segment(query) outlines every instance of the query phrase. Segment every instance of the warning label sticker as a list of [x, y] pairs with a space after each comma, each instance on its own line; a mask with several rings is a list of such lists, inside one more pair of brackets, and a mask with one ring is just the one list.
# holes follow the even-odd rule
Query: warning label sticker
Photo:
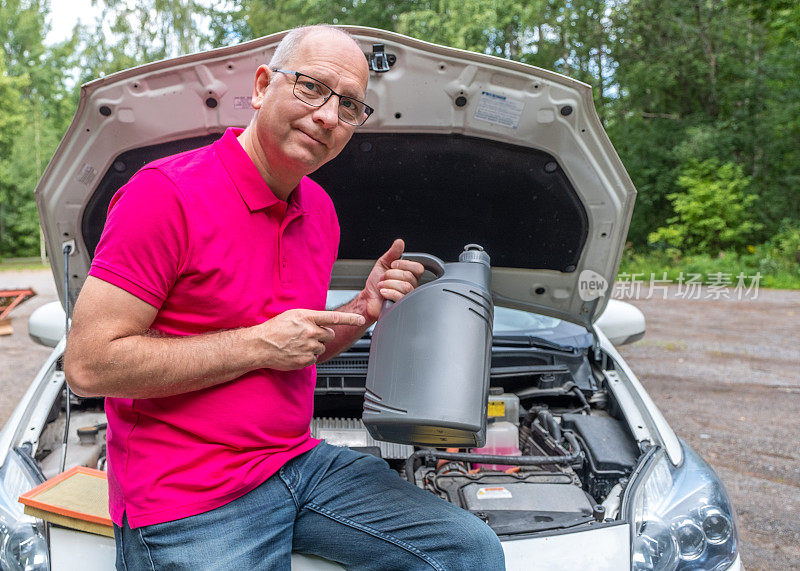
[[482, 487], [477, 490], [476, 495], [478, 499], [508, 499], [512, 498], [512, 494], [507, 488], [500, 486], [494, 487]]
[[234, 99], [234, 109], [251, 109], [251, 96], [235, 96]]
[[92, 183], [98, 173], [98, 171], [88, 163], [84, 163], [79, 170], [76, 175], [76, 180], [84, 184], [84, 185], [88, 185]]
[[482, 92], [473, 118], [514, 129], [517, 129], [525, 105], [523, 101], [507, 98], [509, 97], [486, 91]]
[[505, 401], [488, 401], [488, 417], [501, 417], [505, 416]]

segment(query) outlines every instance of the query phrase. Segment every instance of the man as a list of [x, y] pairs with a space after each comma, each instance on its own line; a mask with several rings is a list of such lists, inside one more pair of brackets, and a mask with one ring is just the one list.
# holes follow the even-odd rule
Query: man
[[337, 253], [339, 230], [330, 197], [306, 176], [337, 155], [371, 111], [363, 102], [369, 74], [364, 55], [353, 39], [338, 29], [316, 26], [292, 31], [281, 43], [269, 65], [257, 68], [252, 99], [255, 115], [246, 130], [229, 130], [213, 145], [150, 163], [116, 194], [88, 277], [75, 308], [64, 366], [71, 388], [80, 395], [107, 396], [110, 511], [115, 524], [118, 569], [289, 569], [291, 550], [320, 555], [358, 569], [502, 569], [503, 551], [495, 534], [479, 519], [403, 481], [382, 460], [309, 438], [316, 364], [343, 351], [377, 319], [384, 299], [397, 300], [414, 288], [423, 270], [420, 264], [399, 260], [405, 245], [398, 239], [375, 264], [360, 295], [337, 311], [323, 311], [331, 269]]

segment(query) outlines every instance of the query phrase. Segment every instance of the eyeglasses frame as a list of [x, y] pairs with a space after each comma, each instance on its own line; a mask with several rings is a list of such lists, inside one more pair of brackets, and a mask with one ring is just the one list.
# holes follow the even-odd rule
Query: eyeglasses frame
[[[271, 71], [288, 75], [295, 75], [295, 82], [293, 86], [293, 94], [297, 99], [310, 106], [317, 108], [324, 106], [331, 97], [335, 94], [339, 99], [340, 104], [343, 97], [364, 105], [364, 110], [365, 118], [361, 123], [357, 124], [352, 123], [342, 118], [338, 113], [338, 105], [337, 108], [337, 115], [340, 120], [347, 124], [358, 127], [364, 124], [374, 111], [374, 109], [363, 101], [357, 99], [353, 97], [340, 94], [335, 91], [329, 86], [323, 82], [307, 74], [292, 70], [286, 70], [278, 68], [272, 68]], [[309, 79], [322, 85], [331, 92], [319, 105], [312, 104], [302, 99], [294, 92], [298, 81], [301, 76]]]

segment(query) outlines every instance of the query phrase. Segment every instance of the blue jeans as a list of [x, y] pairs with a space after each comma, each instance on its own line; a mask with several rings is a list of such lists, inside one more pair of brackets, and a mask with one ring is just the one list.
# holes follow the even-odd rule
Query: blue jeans
[[115, 525], [118, 570], [204, 569], [289, 570], [291, 551], [317, 555], [339, 563], [349, 569], [412, 570], [418, 569], [491, 571], [505, 568], [503, 550], [495, 533], [482, 521], [471, 514], [405, 481], [382, 460], [372, 456], [323, 442], [311, 450], [291, 460], [259, 487], [232, 502], [211, 511], [174, 521], [131, 529], [124, 519], [122, 528]]

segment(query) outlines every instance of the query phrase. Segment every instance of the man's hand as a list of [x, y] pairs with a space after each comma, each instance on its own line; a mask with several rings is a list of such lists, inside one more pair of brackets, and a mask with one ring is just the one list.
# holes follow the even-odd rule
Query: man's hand
[[[397, 238], [386, 253], [377, 260], [367, 279], [365, 288], [350, 302], [338, 308], [336, 312], [321, 312], [326, 313], [343, 312], [344, 315], [359, 315], [365, 318], [360, 327], [352, 327], [352, 322], [343, 327], [343, 322], [322, 324], [326, 328], [330, 326], [331, 332], [335, 332], [335, 339], [325, 342], [324, 352], [321, 356], [320, 362], [326, 361], [344, 351], [355, 341], [363, 335], [365, 330], [378, 319], [385, 300], [397, 301], [416, 287], [425, 269], [419, 263], [400, 259], [405, 247], [403, 240]], [[315, 349], [320, 350], [318, 344]]]
[[305, 309], [296, 309], [284, 312], [253, 328], [264, 348], [264, 367], [281, 370], [294, 370], [309, 366], [317, 362], [318, 357], [326, 351], [325, 345], [333, 341], [336, 333], [329, 326], [340, 326], [363, 327], [366, 319], [358, 314], [335, 311], [317, 311]]
[[385, 300], [398, 301], [417, 286], [419, 280], [424, 272], [424, 267], [420, 263], [399, 259], [404, 251], [405, 245], [403, 239], [396, 239], [389, 250], [378, 259], [366, 281], [366, 285], [360, 296], [364, 305], [364, 315], [369, 323], [377, 320]]

